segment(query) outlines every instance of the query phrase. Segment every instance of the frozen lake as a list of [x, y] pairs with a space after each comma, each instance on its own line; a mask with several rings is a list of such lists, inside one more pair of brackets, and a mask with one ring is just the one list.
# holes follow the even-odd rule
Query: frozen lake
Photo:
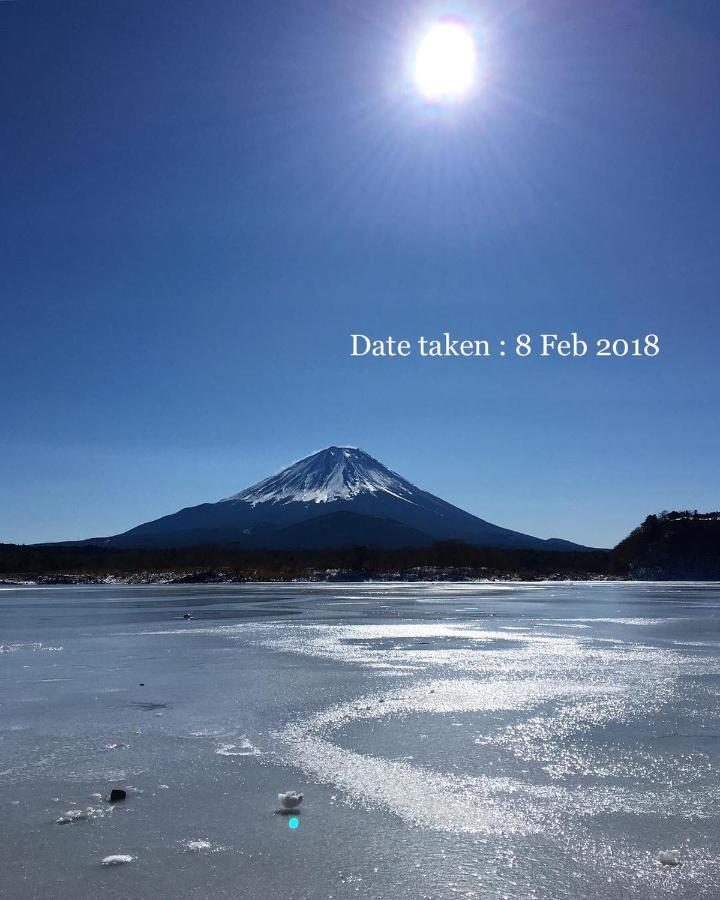
[[[358, 898], [635, 898], [720, 897], [720, 585], [591, 583], [587, 584], [408, 584], [0, 588], [0, 782], [2, 895], [10, 900], [33, 898]], [[301, 790], [306, 798], [296, 819], [276, 814], [278, 791]], [[105, 800], [113, 787], [128, 788], [128, 801], [111, 807]], [[659, 852], [679, 848], [681, 865], [661, 866]], [[127, 857], [125, 865], [101, 865], [113, 854]]]

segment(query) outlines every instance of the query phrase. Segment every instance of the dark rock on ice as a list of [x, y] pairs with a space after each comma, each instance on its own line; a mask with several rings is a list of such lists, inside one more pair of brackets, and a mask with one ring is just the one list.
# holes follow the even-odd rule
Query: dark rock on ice
[[278, 793], [278, 800], [283, 808], [286, 810], [292, 810], [297, 809], [302, 802], [303, 798], [303, 794], [292, 791], [282, 793]]

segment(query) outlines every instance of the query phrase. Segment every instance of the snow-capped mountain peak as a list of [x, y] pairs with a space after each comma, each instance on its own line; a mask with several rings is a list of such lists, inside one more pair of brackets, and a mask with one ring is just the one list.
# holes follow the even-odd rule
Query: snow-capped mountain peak
[[401, 500], [412, 502], [411, 497], [418, 489], [359, 448], [331, 446], [299, 461], [276, 474], [238, 493], [226, 498], [221, 502], [242, 502], [255, 506], [261, 503], [285, 504], [294, 502], [313, 503], [327, 503], [338, 500], [348, 500], [363, 494], [387, 494]]
[[223, 500], [185, 508], [109, 538], [91, 539], [86, 542], [121, 547], [178, 547], [231, 544], [250, 549], [323, 549], [364, 546], [390, 548], [427, 546], [436, 542], [459, 541], [479, 546], [536, 549], [573, 549], [567, 542], [548, 541], [500, 527], [471, 514], [418, 487], [358, 448], [332, 445]]

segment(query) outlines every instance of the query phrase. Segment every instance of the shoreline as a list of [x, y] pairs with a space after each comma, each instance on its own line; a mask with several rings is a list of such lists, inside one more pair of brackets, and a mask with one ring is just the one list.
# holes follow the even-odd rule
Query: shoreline
[[661, 581], [685, 581], [689, 583], [698, 579], [632, 578], [592, 573], [557, 574], [552, 576], [530, 576], [517, 573], [488, 576], [441, 572], [437, 573], [397, 572], [374, 573], [365, 575], [348, 573], [313, 573], [308, 575], [283, 578], [242, 577], [224, 576], [209, 577], [209, 573], [135, 573], [128, 575], [90, 575], [67, 573], [59, 573], [51, 575], [28, 575], [8, 576], [0, 578], [0, 588], [51, 586], [128, 586], [235, 585], [254, 584], [283, 585], [399, 583], [406, 584], [452, 583], [463, 584], [541, 583], [635, 583]]

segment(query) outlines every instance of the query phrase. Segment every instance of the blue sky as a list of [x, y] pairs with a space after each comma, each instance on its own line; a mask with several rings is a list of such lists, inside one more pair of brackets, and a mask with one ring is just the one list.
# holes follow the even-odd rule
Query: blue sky
[[[604, 546], [615, 543], [649, 512], [672, 507], [720, 508], [718, 313], [720, 186], [720, 9], [712, 2], [549, 0], [541, 5], [500, 0], [454, 5], [383, 2], [109, 2], [0, 2], [1, 87], [0, 186], [0, 541], [33, 542], [114, 533], [185, 506], [226, 496], [325, 444], [358, 445], [427, 490], [504, 527]], [[511, 340], [517, 332], [579, 332], [587, 338], [661, 335], [658, 359], [350, 360], [350, 332], [414, 338], [448, 330], [456, 336]], [[465, 15], [477, 32], [483, 87], [453, 109], [430, 110], [408, 90], [406, 61], [422, 24], [448, 11]]]

